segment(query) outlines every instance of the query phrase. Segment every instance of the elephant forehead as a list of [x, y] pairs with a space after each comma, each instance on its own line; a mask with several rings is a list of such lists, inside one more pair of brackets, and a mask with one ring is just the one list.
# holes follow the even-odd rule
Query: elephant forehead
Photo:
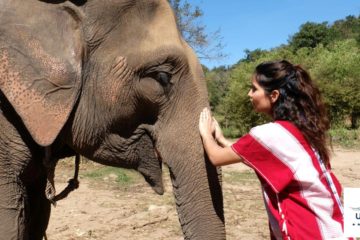
[[[157, 60], [160, 58], [164, 58], [170, 55], [177, 56], [185, 53], [183, 41], [177, 27], [175, 17], [168, 3], [161, 4], [156, 8], [152, 9], [153, 11], [150, 17], [143, 17], [142, 14], [135, 16], [131, 14], [129, 21], [133, 23], [126, 26], [126, 33], [122, 39], [122, 48], [124, 55], [129, 56], [128, 61], [131, 65], [138, 66], [142, 64], [145, 64], [151, 60]], [[136, 63], [131, 64], [133, 61]]]
[[[159, 53], [158, 48], [169, 49], [176, 47], [180, 49], [184, 53], [180, 34], [178, 31], [175, 17], [169, 3], [165, 0], [136, 0], [132, 1], [128, 1], [124, 4], [125, 1], [114, 1], [112, 7], [104, 9], [102, 12], [97, 11], [96, 7], [89, 8], [88, 16], [96, 15], [96, 17], [88, 19], [85, 30], [86, 38], [90, 46], [94, 45], [98, 46], [94, 55], [100, 61], [111, 60], [120, 55], [127, 57], [129, 65], [135, 68], [139, 66], [143, 61], [143, 56], [149, 53], [154, 60], [154, 55]], [[101, 42], [100, 46], [96, 45]]]
[[155, 47], [159, 45], [181, 45], [181, 38], [179, 33], [177, 27], [176, 21], [171, 9], [168, 5], [161, 5], [156, 11], [153, 18], [148, 22], [144, 22], [147, 26], [146, 38], [144, 40], [141, 44], [141, 47], [148, 49], [152, 47]]

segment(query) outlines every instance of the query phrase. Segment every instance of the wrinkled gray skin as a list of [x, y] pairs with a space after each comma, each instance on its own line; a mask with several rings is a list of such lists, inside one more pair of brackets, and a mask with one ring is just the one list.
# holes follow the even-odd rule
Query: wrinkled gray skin
[[102, 164], [139, 170], [157, 193], [162, 194], [161, 160], [170, 168], [179, 218], [185, 239], [225, 239], [222, 195], [217, 170], [207, 162], [197, 128], [198, 116], [202, 108], [208, 105], [206, 88], [201, 68], [195, 55], [179, 35], [173, 14], [166, 0], [39, 1], [35, 0], [0, 0], [0, 234], [0, 239], [41, 239], [46, 229], [50, 213], [50, 202], [45, 198], [46, 172], [43, 163], [46, 148], [53, 161], [77, 153]]

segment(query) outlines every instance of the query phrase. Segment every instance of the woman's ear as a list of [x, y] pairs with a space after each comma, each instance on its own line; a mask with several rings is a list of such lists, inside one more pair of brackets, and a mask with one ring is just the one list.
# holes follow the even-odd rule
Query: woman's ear
[[280, 90], [273, 90], [270, 95], [270, 99], [271, 103], [275, 103], [278, 99], [280, 94], [279, 91]]

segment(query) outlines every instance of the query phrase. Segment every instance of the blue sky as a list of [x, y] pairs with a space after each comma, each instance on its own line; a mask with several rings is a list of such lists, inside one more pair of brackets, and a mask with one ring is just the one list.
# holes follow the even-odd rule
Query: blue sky
[[204, 14], [201, 21], [206, 27], [206, 32], [213, 32], [220, 29], [220, 34], [223, 38], [224, 52], [228, 57], [219, 61], [210, 61], [200, 60], [204, 65], [210, 68], [215, 66], [235, 64], [239, 60], [244, 57], [244, 49], [254, 50], [258, 48], [263, 49], [270, 49], [286, 43], [290, 36], [297, 32], [302, 24], [308, 21], [319, 23], [326, 21], [330, 24], [336, 20], [342, 19], [349, 15], [359, 16], [360, 12], [360, 0], [259, 0], [187, 0], [191, 5], [200, 7]]

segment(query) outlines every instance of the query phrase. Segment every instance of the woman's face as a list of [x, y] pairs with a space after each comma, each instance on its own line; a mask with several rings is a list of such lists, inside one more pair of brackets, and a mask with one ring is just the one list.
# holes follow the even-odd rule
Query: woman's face
[[272, 105], [273, 102], [271, 96], [266, 93], [264, 89], [260, 86], [256, 80], [255, 75], [252, 79], [252, 83], [250, 91], [248, 92], [248, 96], [249, 96], [252, 103], [255, 111], [259, 113], [264, 113], [268, 115], [271, 115]]

